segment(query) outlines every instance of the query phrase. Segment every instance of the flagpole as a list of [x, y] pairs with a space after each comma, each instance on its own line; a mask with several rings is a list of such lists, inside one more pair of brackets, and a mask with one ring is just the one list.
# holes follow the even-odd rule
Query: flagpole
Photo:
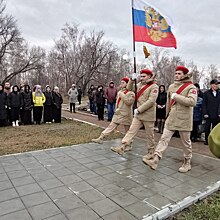
[[136, 51], [134, 50], [136, 50], [135, 46], [134, 33], [134, 20], [133, 5], [133, 0], [132, 1], [132, 21], [133, 35], [133, 54], [134, 68], [134, 73], [136, 73]]
[[[131, 6], [132, 10], [132, 21], [133, 37], [133, 54], [134, 68], [134, 72], [135, 74], [137, 70], [136, 69], [136, 53], [135, 49], [136, 50], [135, 46], [134, 33], [134, 20], [133, 5], [133, 0], [132, 1], [132, 8]], [[135, 100], [133, 108], [135, 108], [133, 109], [137, 108], [137, 81], [136, 79], [134, 80], [135, 86], [135, 92], [134, 90], [135, 94]]]

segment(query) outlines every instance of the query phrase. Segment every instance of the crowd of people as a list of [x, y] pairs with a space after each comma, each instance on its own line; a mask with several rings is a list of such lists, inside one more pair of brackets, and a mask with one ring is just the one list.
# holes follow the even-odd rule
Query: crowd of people
[[61, 121], [61, 108], [63, 101], [62, 95], [61, 95], [57, 86], [52, 89], [48, 84], [45, 88], [45, 92], [40, 85], [36, 85], [31, 89], [29, 85], [27, 84], [19, 86], [15, 85], [11, 86], [9, 82], [6, 82], [4, 85], [0, 83], [0, 126], [12, 125], [13, 127], [21, 125], [41, 124], [43, 118], [43, 123], [53, 123], [51, 122], [60, 123]]
[[[200, 88], [198, 83], [192, 84], [192, 75], [185, 66], [177, 66], [174, 78], [174, 83], [170, 85], [166, 93], [165, 85], [158, 86], [153, 72], [147, 69], [141, 70], [139, 82], [134, 87], [134, 83], [138, 78], [137, 74], [133, 74], [131, 78], [122, 78], [119, 90], [115, 95], [115, 99], [111, 99], [116, 106], [115, 111], [112, 115], [113, 117], [108, 127], [102, 132], [100, 136], [92, 141], [101, 144], [105, 136], [115, 129], [120, 125], [124, 125], [126, 133], [121, 142], [121, 145], [110, 149], [118, 154], [122, 154], [127, 151], [132, 150], [132, 142], [139, 129], [145, 127], [147, 151], [143, 158], [143, 162], [151, 168], [156, 169], [160, 160], [164, 152], [167, 148], [170, 140], [176, 131], [178, 132], [183, 145], [183, 156], [184, 158], [182, 166], [179, 168], [179, 172], [185, 173], [191, 170], [192, 146], [191, 141], [195, 142], [200, 135], [200, 126], [205, 120], [205, 140], [204, 144], [208, 145], [208, 137], [210, 132], [220, 121], [220, 97], [219, 82], [215, 79], [211, 80], [210, 85], [210, 89], [203, 93]], [[91, 112], [95, 112], [94, 108], [96, 101], [96, 96], [98, 92], [92, 84], [88, 92]], [[154, 140], [154, 129], [155, 121], [158, 127], [158, 132], [162, 134], [157, 146]], [[102, 92], [103, 99], [108, 98], [107, 92]], [[109, 87], [114, 88], [114, 83], [110, 82]], [[110, 119], [110, 115], [108, 112], [108, 120]], [[107, 111], [111, 111], [110, 107]]]

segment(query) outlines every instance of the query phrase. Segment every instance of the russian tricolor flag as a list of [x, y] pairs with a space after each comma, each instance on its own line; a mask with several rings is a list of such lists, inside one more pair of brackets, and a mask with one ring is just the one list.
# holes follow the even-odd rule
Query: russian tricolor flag
[[154, 7], [153, 7], [147, 3], [143, 0], [133, 0], [132, 12], [133, 14], [133, 23], [134, 41], [139, 42], [146, 42], [153, 45], [157, 46], [166, 47], [172, 47], [176, 48], [176, 40], [172, 32], [171, 31], [171, 21], [168, 17], [163, 15]]

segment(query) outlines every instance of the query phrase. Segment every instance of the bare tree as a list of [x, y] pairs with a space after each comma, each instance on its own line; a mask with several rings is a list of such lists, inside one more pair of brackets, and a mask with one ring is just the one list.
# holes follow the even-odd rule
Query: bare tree
[[36, 69], [38, 65], [38, 61], [40, 60], [40, 57], [36, 56], [35, 49], [29, 50], [28, 45], [23, 38], [22, 38], [15, 19], [12, 16], [5, 14], [5, 5], [3, 0], [1, 0], [0, 3], [0, 66], [2, 83], [9, 81], [13, 78], [19, 74], [23, 73], [32, 69]]

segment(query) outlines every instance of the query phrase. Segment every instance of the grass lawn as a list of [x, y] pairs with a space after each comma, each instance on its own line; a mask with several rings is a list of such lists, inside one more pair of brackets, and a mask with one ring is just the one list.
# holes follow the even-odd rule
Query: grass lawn
[[[0, 127], [0, 155], [4, 155], [8, 154], [24, 152], [37, 150], [56, 147], [72, 145], [76, 144], [85, 143], [91, 142], [91, 139], [98, 137], [102, 130], [101, 128], [96, 127], [86, 124], [69, 120], [63, 120], [61, 124], [48, 124], [34, 125], [14, 127]], [[106, 138], [107, 139], [119, 138], [121, 136], [118, 132], [117, 134], [114, 133]]]
[[203, 200], [193, 205], [174, 216], [169, 218], [169, 220], [220, 220], [220, 191], [217, 191], [217, 192]]

